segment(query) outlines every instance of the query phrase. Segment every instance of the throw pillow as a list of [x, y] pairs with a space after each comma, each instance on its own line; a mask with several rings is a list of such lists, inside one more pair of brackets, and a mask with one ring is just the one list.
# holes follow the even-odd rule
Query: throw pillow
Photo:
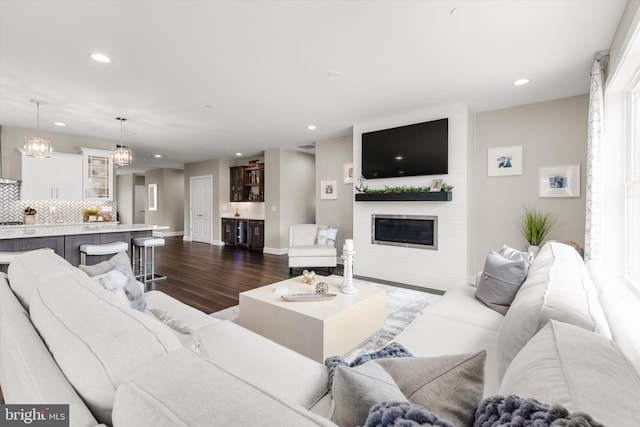
[[189, 349], [207, 358], [207, 353], [205, 347], [201, 345], [201, 339], [194, 329], [187, 326], [179, 320], [171, 316], [167, 311], [152, 308], [147, 311], [148, 314], [169, 326], [174, 332], [184, 347]]
[[441, 419], [436, 415], [419, 405], [402, 402], [382, 402], [372, 407], [370, 411], [364, 427], [389, 427], [393, 426], [412, 427], [455, 427], [450, 423]]
[[121, 252], [116, 254], [108, 260], [92, 265], [78, 265], [78, 268], [85, 272], [85, 273], [91, 277], [104, 274], [118, 266], [126, 276], [133, 278], [134, 276], [130, 260], [126, 252]]
[[513, 301], [515, 296], [526, 277], [529, 263], [520, 255], [514, 260], [506, 258], [493, 250], [487, 256], [482, 274], [476, 290], [475, 297], [494, 310], [504, 315]]
[[526, 251], [520, 251], [516, 249], [510, 247], [504, 244], [498, 253], [505, 258], [513, 261], [517, 261], [522, 260], [526, 262], [526, 267], [528, 271], [528, 266], [529, 266], [533, 260], [533, 253]]
[[477, 409], [473, 427], [491, 427], [505, 425], [510, 425], [517, 422], [518, 425], [525, 425], [590, 427], [605, 427], [594, 420], [588, 415], [583, 413], [571, 413], [565, 408], [557, 404], [549, 405], [541, 403], [534, 399], [526, 399], [513, 395], [507, 396], [494, 396], [488, 397], [481, 401]]
[[108, 271], [107, 273], [92, 277], [92, 279], [106, 289], [117, 295], [133, 308], [140, 311], [144, 311], [146, 307], [146, 302], [144, 298], [144, 285], [133, 278], [128, 277], [120, 271], [122, 269], [116, 266], [113, 270]]
[[318, 230], [316, 240], [316, 244], [321, 245], [335, 245], [335, 241], [337, 236], [337, 229], [333, 228], [323, 228]]
[[333, 381], [332, 393], [335, 410], [332, 420], [339, 425], [363, 425], [366, 421], [369, 411], [373, 405], [386, 401], [410, 402], [424, 407], [441, 418], [449, 421], [456, 425], [472, 425], [475, 410], [483, 395], [485, 351], [479, 353], [416, 358], [412, 357], [377, 359], [354, 368], [337, 366]]
[[383, 401], [398, 401], [407, 402], [407, 400], [392, 378], [383, 367], [375, 363], [367, 363], [354, 368], [350, 368], [342, 366], [337, 367], [334, 376], [332, 388], [332, 411], [331, 420], [342, 427], [360, 426], [365, 423], [371, 407]]

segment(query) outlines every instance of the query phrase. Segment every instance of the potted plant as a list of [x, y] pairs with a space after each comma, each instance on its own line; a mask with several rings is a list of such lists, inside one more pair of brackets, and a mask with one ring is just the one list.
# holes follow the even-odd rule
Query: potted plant
[[549, 212], [544, 213], [536, 209], [530, 209], [526, 207], [520, 225], [520, 231], [529, 244], [528, 251], [533, 253], [535, 258], [544, 239], [553, 226], [556, 220]]
[[29, 225], [35, 224], [37, 210], [30, 207], [27, 207], [24, 211], [24, 224]]
[[100, 213], [99, 209], [95, 208], [89, 208], [84, 210], [84, 221], [87, 222], [91, 222], [96, 221], [98, 220], [98, 216]]

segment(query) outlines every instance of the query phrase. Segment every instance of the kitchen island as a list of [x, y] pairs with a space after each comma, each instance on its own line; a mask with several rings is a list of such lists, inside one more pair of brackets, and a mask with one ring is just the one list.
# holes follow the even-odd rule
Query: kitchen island
[[[16, 252], [32, 250], [43, 248], [50, 248], [75, 266], [80, 263], [80, 244], [101, 244], [119, 241], [126, 242], [129, 246], [128, 254], [131, 258], [131, 243], [133, 238], [138, 237], [152, 236], [153, 232], [157, 230], [165, 230], [170, 227], [147, 224], [131, 224], [99, 223], [66, 224], [34, 225], [4, 226], [0, 228], [0, 252]], [[87, 258], [87, 263], [94, 264], [111, 257], [107, 256], [92, 256]]]

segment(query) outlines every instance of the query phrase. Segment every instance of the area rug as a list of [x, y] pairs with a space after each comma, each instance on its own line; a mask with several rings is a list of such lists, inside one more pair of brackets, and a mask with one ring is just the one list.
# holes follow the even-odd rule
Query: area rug
[[[386, 301], [387, 317], [385, 326], [359, 347], [344, 357], [349, 362], [360, 355], [381, 349], [395, 338], [401, 332], [430, 304], [438, 300], [441, 296], [429, 293], [376, 283], [362, 280], [354, 279], [354, 284], [358, 285], [380, 287], [386, 290], [387, 297]], [[213, 313], [210, 316], [223, 320], [238, 321], [239, 308], [238, 305]], [[331, 277], [341, 279], [340, 275]]]

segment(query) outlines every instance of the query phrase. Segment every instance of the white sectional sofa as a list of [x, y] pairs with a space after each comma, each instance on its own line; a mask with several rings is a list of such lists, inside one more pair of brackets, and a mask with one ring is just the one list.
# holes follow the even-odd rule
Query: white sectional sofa
[[[276, 425], [280, 426], [335, 425], [329, 418], [328, 368], [230, 322], [219, 321], [158, 291], [146, 292], [147, 312], [134, 311], [126, 302], [50, 251], [40, 250], [18, 256], [9, 267], [8, 275], [0, 275], [0, 382], [6, 403], [69, 404], [71, 426], [115, 425], [132, 426]], [[486, 350], [484, 395], [515, 394], [565, 406], [568, 410], [586, 412], [605, 426], [640, 426], [640, 414], [636, 404], [640, 395], [640, 338], [637, 333], [638, 308], [619, 308], [637, 295], [620, 295], [617, 284], [594, 272], [602, 282], [594, 284], [577, 253], [564, 244], [547, 244], [530, 267], [529, 275], [505, 317], [474, 298], [475, 288], [467, 286], [456, 287], [427, 309], [396, 339], [416, 356], [430, 357]]]

